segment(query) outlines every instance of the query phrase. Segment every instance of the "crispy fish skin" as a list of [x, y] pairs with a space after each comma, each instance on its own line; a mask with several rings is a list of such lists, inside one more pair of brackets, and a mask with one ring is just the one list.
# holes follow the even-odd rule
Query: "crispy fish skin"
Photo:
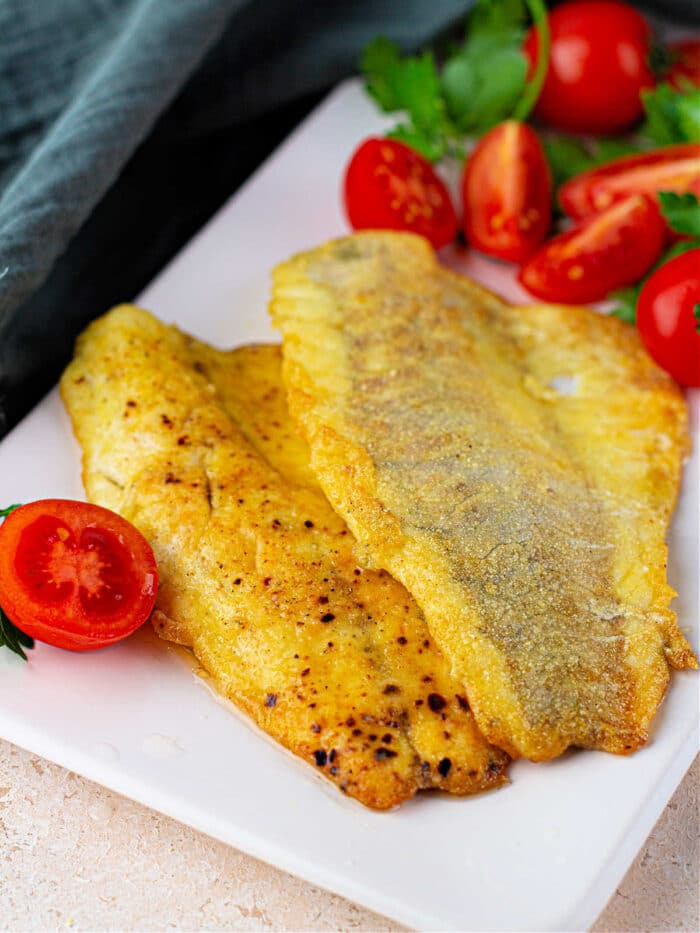
[[[542, 305], [515, 309], [463, 277], [440, 267], [426, 242], [409, 234], [361, 233], [298, 255], [275, 269], [271, 312], [284, 337], [284, 371], [291, 411], [312, 448], [312, 466], [329, 500], [364, 548], [365, 565], [385, 568], [406, 586], [422, 608], [432, 634], [463, 684], [483, 734], [510, 754], [544, 761], [575, 745], [626, 754], [646, 741], [648, 726], [669, 682], [669, 669], [698, 666], [667, 605], [674, 594], [666, 582], [666, 533], [688, 444], [685, 403], [676, 385], [645, 355], [633, 328], [585, 309]], [[572, 394], [555, 389], [561, 379], [574, 381]]]
[[89, 498], [124, 515], [141, 529], [154, 548], [162, 579], [152, 623], [160, 636], [190, 647], [216, 687], [269, 734], [367, 806], [383, 809], [396, 805], [422, 788], [441, 788], [460, 795], [503, 784], [508, 757], [485, 742], [446, 663], [433, 644], [419, 610], [404, 588], [386, 573], [360, 569], [350, 533], [322, 495], [308, 467], [308, 448], [293, 430], [285, 405], [279, 347], [256, 347], [223, 354], [197, 342], [135, 307], [121, 306], [92, 324], [79, 340], [75, 357], [62, 378], [61, 391], [83, 451], [83, 478]]

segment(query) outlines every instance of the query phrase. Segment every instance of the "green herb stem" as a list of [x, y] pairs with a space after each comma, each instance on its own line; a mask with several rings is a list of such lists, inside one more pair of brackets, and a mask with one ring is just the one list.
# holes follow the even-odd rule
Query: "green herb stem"
[[534, 74], [525, 87], [524, 91], [513, 112], [513, 118], [522, 121], [526, 120], [535, 105], [540, 94], [545, 80], [549, 62], [550, 48], [550, 32], [546, 6], [542, 0], [524, 0], [530, 12], [537, 35], [537, 60]]

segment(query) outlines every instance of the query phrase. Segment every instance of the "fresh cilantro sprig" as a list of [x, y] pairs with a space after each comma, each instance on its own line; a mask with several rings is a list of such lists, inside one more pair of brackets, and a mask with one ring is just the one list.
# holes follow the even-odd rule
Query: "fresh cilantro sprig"
[[[27, 661], [27, 656], [23, 648], [32, 649], [34, 646], [34, 640], [15, 626], [0, 605], [0, 647], [6, 647], [18, 655], [24, 660]], [[4, 519], [16, 509], [19, 508], [19, 504], [14, 504], [6, 508], [0, 510], [0, 519]]]
[[672, 230], [678, 233], [690, 235], [691, 239], [681, 240], [667, 250], [649, 272], [646, 277], [634, 286], [616, 291], [611, 296], [617, 303], [610, 313], [631, 324], [635, 323], [639, 296], [645, 283], [658, 268], [677, 256], [689, 250], [700, 247], [700, 203], [696, 195], [689, 193], [679, 194], [672, 192], [659, 192], [659, 199], [662, 212]]
[[[549, 28], [543, 0], [479, 0], [469, 20], [466, 36], [462, 43], [452, 48], [440, 69], [431, 51], [414, 56], [402, 56], [398, 47], [386, 38], [376, 38], [364, 51], [359, 62], [367, 90], [385, 113], [402, 113], [402, 121], [387, 134], [410, 145], [433, 162], [447, 155], [463, 155], [464, 136], [476, 136], [510, 116], [522, 120], [528, 116], [540, 92], [547, 68], [549, 48]], [[522, 48], [529, 10], [538, 32], [538, 58], [535, 73], [527, 79], [528, 64]]]
[[660, 83], [655, 89], [642, 91], [641, 95], [645, 113], [645, 119], [639, 131], [642, 139], [656, 146], [663, 146], [687, 142], [700, 142], [700, 89], [675, 90], [669, 83]]
[[676, 232], [700, 240], [700, 206], [697, 196], [690, 192], [680, 194], [673, 192], [662, 192], [658, 195], [662, 212], [672, 229]]
[[26, 661], [27, 656], [23, 648], [32, 649], [34, 646], [34, 640], [19, 629], [13, 624], [0, 606], [0, 647], [6, 647]]
[[622, 156], [631, 155], [656, 147], [691, 142], [700, 142], [700, 90], [694, 89], [679, 91], [666, 84], [660, 84], [655, 89], [642, 92], [645, 119], [635, 134], [627, 137], [587, 139], [561, 134], [551, 133], [542, 138], [555, 186], [583, 172]]

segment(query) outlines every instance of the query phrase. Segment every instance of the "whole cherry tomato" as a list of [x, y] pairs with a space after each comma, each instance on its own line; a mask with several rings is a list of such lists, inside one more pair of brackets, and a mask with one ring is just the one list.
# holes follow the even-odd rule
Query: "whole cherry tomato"
[[362, 143], [353, 155], [346, 170], [344, 185], [344, 197], [347, 216], [353, 229], [378, 229], [407, 230], [424, 236], [437, 249], [454, 240], [458, 229], [457, 218], [447, 189], [428, 161], [410, 147], [396, 140], [381, 138], [369, 138]]
[[[632, 6], [613, 0], [574, 0], [555, 7], [549, 14], [551, 49], [546, 79], [534, 112], [550, 125], [566, 131], [600, 134], [621, 132], [635, 124], [643, 115], [640, 90], [654, 86], [655, 80], [648, 61], [652, 32], [645, 19]], [[524, 49], [533, 69], [537, 59], [538, 43], [536, 30], [531, 29], [526, 38]]]
[[498, 125], [484, 135], [468, 158], [462, 182], [462, 192], [465, 234], [470, 243], [482, 252], [511, 262], [521, 262], [531, 255], [544, 239], [551, 224], [551, 184], [547, 160], [537, 135], [529, 126], [513, 119]]
[[650, 269], [661, 253], [665, 238], [665, 223], [654, 200], [646, 195], [636, 195], [584, 220], [580, 224], [548, 241], [520, 270], [519, 281], [531, 293], [544, 300], [577, 304], [601, 300], [612, 290], [635, 283]]
[[641, 290], [637, 307], [637, 326], [643, 343], [654, 360], [681, 384], [700, 387], [700, 267], [700, 247], [685, 252], [666, 262], [652, 274]]
[[157, 592], [158, 574], [154, 555], [148, 542], [134, 526], [112, 511], [89, 503], [47, 498], [19, 507], [8, 516], [0, 527], [0, 604], [11, 621], [25, 634], [58, 647], [80, 651], [102, 647], [124, 638], [144, 623], [152, 610]]
[[677, 90], [685, 91], [690, 84], [700, 88], [700, 38], [690, 38], [670, 43], [669, 48], [673, 60], [666, 79]]
[[661, 148], [640, 154], [622, 157], [577, 175], [562, 185], [558, 193], [560, 204], [567, 215], [574, 218], [580, 218], [599, 211], [633, 194], [643, 193], [654, 194], [658, 191], [692, 192], [700, 195], [700, 144], [688, 143]]

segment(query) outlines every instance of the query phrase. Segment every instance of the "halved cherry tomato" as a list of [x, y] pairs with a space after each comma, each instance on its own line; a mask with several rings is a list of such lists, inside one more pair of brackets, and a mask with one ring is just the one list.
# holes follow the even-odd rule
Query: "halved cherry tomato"
[[637, 326], [643, 343], [654, 360], [681, 384], [692, 386], [700, 386], [700, 291], [700, 247], [685, 252], [665, 263], [652, 274], [641, 290], [637, 307]]
[[344, 197], [347, 216], [353, 229], [378, 229], [407, 230], [424, 236], [437, 249], [454, 240], [458, 229], [456, 214], [446, 187], [427, 160], [408, 146], [396, 140], [380, 138], [369, 138], [362, 143], [353, 155], [346, 170], [344, 185]]
[[58, 499], [45, 499], [25, 505], [12, 512], [0, 527], [0, 604], [13, 623], [27, 635], [55, 646], [80, 651], [102, 647], [124, 638], [144, 623], [153, 608], [157, 590], [158, 572], [151, 546], [136, 528], [113, 511], [88, 503]]
[[601, 300], [612, 290], [634, 283], [644, 275], [658, 258], [664, 245], [665, 225], [656, 202], [646, 195], [637, 195], [583, 221], [575, 227], [553, 238], [520, 269], [519, 280], [528, 291], [544, 300], [566, 302], [578, 304]]
[[666, 79], [676, 90], [685, 91], [689, 84], [700, 88], [700, 38], [691, 38], [669, 43], [669, 50], [674, 58], [668, 73]]
[[577, 219], [608, 208], [614, 203], [634, 194], [654, 194], [659, 191], [690, 192], [700, 194], [700, 144], [688, 143], [659, 148], [642, 154], [622, 157], [582, 173], [563, 184], [558, 193], [562, 208], [568, 216]]
[[511, 262], [521, 262], [533, 253], [545, 238], [551, 223], [551, 184], [547, 160], [536, 133], [527, 125], [513, 119], [498, 125], [484, 135], [468, 158], [462, 182], [462, 192], [465, 232], [470, 244], [485, 253]]
[[[641, 90], [656, 85], [648, 60], [652, 35], [648, 23], [632, 6], [612, 0], [579, 0], [560, 4], [548, 14], [551, 40], [550, 58], [546, 78], [534, 112], [553, 127], [572, 132], [602, 134], [619, 132], [629, 128], [642, 117]], [[527, 34], [524, 49], [532, 71], [538, 55], [537, 31], [533, 29]]]

